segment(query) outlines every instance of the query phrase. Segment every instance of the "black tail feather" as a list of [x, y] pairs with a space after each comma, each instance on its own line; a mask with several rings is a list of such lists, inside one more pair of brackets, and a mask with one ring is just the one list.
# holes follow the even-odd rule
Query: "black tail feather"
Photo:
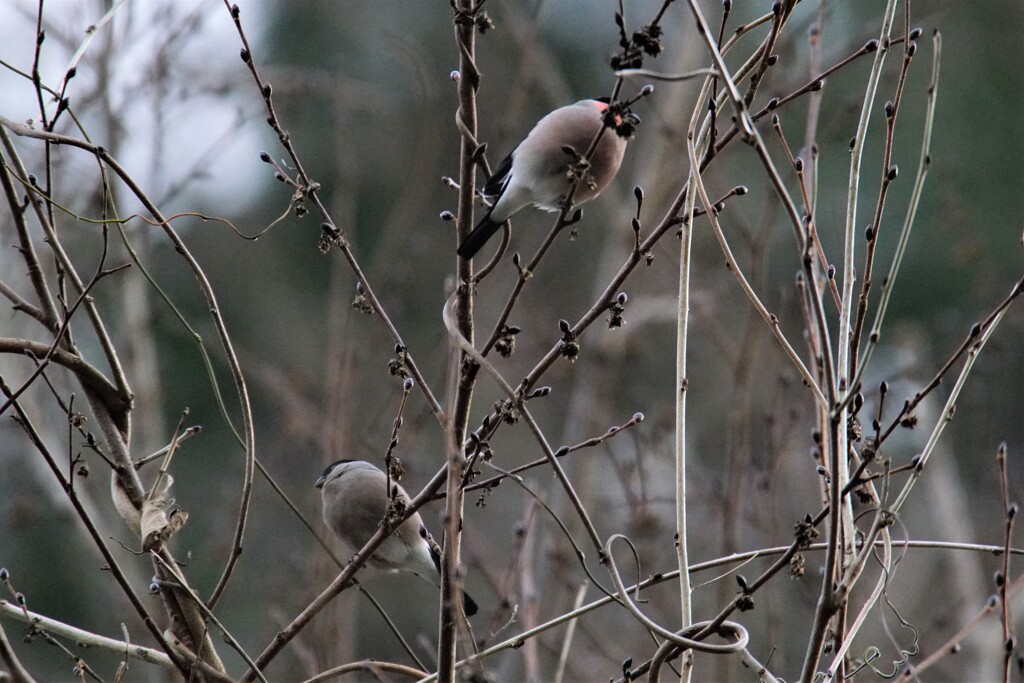
[[467, 617], [473, 617], [478, 611], [478, 604], [463, 590], [463, 604], [465, 613]]
[[491, 219], [491, 211], [487, 213], [465, 239], [459, 247], [457, 252], [459, 256], [467, 260], [473, 258], [476, 254], [495, 233], [501, 226], [503, 222], [496, 222]]
[[[468, 593], [463, 590], [463, 605], [464, 611], [467, 617], [473, 617], [479, 610], [478, 605]], [[442, 570], [441, 558], [438, 546], [430, 539], [428, 543], [430, 550], [431, 557], [439, 575]], [[424, 539], [430, 536], [424, 527], [421, 527], [421, 535], [425, 534]]]

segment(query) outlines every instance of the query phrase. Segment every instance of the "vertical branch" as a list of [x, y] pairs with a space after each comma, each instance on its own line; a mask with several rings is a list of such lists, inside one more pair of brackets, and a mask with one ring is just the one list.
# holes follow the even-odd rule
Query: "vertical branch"
[[[457, 622], [462, 616], [460, 566], [462, 519], [464, 500], [462, 485], [465, 458], [463, 447], [478, 367], [466, 358], [465, 353], [455, 350], [452, 355], [453, 371], [458, 375], [451, 418], [447, 426], [447, 469], [444, 559], [443, 563], [438, 655], [438, 680], [453, 680], [457, 655]], [[458, 126], [462, 134], [460, 142], [459, 197], [456, 225], [456, 244], [461, 243], [473, 228], [477, 134], [476, 91], [479, 85], [479, 73], [475, 64], [475, 13], [473, 0], [453, 0], [455, 33], [460, 55], [457, 83], [459, 106], [457, 113]], [[454, 307], [456, 325], [462, 337], [472, 344], [474, 331], [473, 316], [473, 261], [456, 256], [457, 288]]]
[[[690, 307], [690, 277], [692, 234], [697, 193], [687, 192], [683, 211], [684, 221], [681, 228], [678, 301], [677, 306], [677, 331], [675, 393], [675, 487], [676, 527], [675, 538], [679, 572], [681, 619], [681, 629], [686, 629], [693, 624], [688, 554], [686, 480], [686, 416], [688, 331]], [[696, 162], [697, 156], [693, 146], [697, 124], [703, 108], [699, 104], [695, 107], [687, 132], [687, 143], [692, 166], [687, 186], [692, 188], [699, 180], [699, 166]], [[681, 683], [690, 681], [693, 670], [693, 650], [687, 650], [682, 654], [680, 676]], [[717, 87], [718, 79], [707, 79], [696, 102], [703, 102], [705, 94], [711, 84]], [[700, 139], [706, 150], [712, 150], [713, 123], [708, 137]]]
[[[465, 495], [462, 486], [462, 475], [465, 458], [462, 445], [466, 422], [464, 418], [459, 429], [454, 420], [448, 426], [446, 444], [447, 466], [444, 547], [442, 570], [441, 606], [439, 619], [438, 676], [440, 681], [453, 681], [457, 656], [457, 627], [463, 611], [462, 606], [460, 568], [462, 519]], [[472, 392], [472, 383], [465, 385], [466, 373], [457, 370], [466, 366], [461, 362], [462, 354], [456, 349], [452, 349], [453, 372], [458, 372], [458, 384], [455, 394], [455, 403]], [[467, 407], [466, 414], [468, 418], [468, 400], [466, 400]]]
[[25, 263], [27, 274], [37, 299], [37, 307], [31, 308], [32, 316], [54, 335], [57, 333], [60, 323], [56, 307], [36, 251], [30, 235], [24, 212], [20, 207], [20, 200], [12, 178], [11, 169], [3, 150], [0, 150], [0, 183], [3, 187], [5, 198], [10, 209], [11, 218], [18, 236], [18, 252]]
[[[686, 200], [686, 219], [682, 226], [680, 253], [677, 319], [676, 372], [674, 389], [676, 395], [675, 424], [675, 486], [676, 528], [675, 537], [679, 571], [681, 618], [680, 629], [687, 629], [692, 623], [691, 589], [688, 570], [686, 476], [686, 400], [688, 384], [687, 371], [687, 352], [690, 305], [690, 278], [692, 231], [696, 193], [690, 192]], [[693, 665], [693, 651], [687, 651], [682, 655], [680, 682], [690, 681]], [[689, 134], [693, 133], [692, 125]]]

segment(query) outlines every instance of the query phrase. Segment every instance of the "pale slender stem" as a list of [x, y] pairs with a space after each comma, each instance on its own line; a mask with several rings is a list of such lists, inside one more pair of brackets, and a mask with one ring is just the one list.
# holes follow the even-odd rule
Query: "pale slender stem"
[[[688, 332], [690, 309], [690, 272], [692, 257], [692, 230], [696, 200], [696, 193], [688, 192], [684, 212], [686, 218], [681, 230], [677, 324], [676, 372], [674, 388], [675, 398], [675, 481], [676, 531], [675, 540], [679, 571], [681, 620], [680, 629], [685, 629], [692, 625], [692, 591], [689, 573], [686, 569], [689, 565], [688, 554], [686, 480], [686, 400], [688, 387], [687, 368]], [[691, 680], [693, 672], [693, 651], [686, 651], [682, 657], [680, 672], [681, 683]], [[692, 166], [688, 185], [692, 188], [700, 173], [695, 153], [690, 156]], [[688, 140], [692, 141], [698, 118], [703, 108], [699, 106], [694, 110], [688, 130]], [[709, 143], [703, 138], [702, 153]], [[710, 79], [704, 85], [705, 90], [710, 83]], [[698, 102], [704, 102], [703, 93]]]
[[[688, 391], [687, 364], [688, 329], [690, 309], [690, 276], [693, 212], [696, 194], [691, 192], [687, 197], [686, 210], [689, 219], [683, 224], [680, 251], [678, 307], [677, 316], [676, 377], [674, 388], [676, 408], [675, 423], [675, 459], [676, 533], [675, 541], [679, 568], [681, 628], [685, 629], [693, 623], [689, 571], [684, 571], [688, 566], [686, 475], [686, 399]], [[693, 659], [691, 651], [683, 654], [679, 681], [685, 682], [691, 679], [693, 668]], [[693, 178], [697, 171], [693, 169], [691, 177], [691, 187]]]
[[[567, 626], [565, 635], [562, 641], [562, 646], [554, 679], [554, 683], [562, 683], [575, 631], [577, 624], [577, 620], [571, 620]], [[578, 589], [576, 595], [573, 605], [573, 611], [578, 610], [581, 606], [586, 595], [588, 583], [583, 581]]]
[[579, 516], [596, 551], [602, 551], [602, 544], [596, 528], [568, 477], [556, 458], [554, 450], [526, 406], [525, 401], [518, 390], [513, 388], [495, 367], [459, 332], [452, 314], [453, 297], [449, 297], [442, 311], [442, 319], [452, 339], [466, 355], [473, 359], [496, 383], [520, 412], [520, 416], [534, 434], [556, 476], [563, 487]]
[[722, 53], [714, 43], [714, 35], [711, 31], [696, 0], [690, 0], [690, 6], [698, 25], [698, 29], [709, 43], [712, 58], [719, 73], [723, 76], [721, 80], [729, 99], [736, 109], [737, 119], [736, 125], [740, 127], [746, 135], [753, 136], [755, 132], [752, 122], [746, 112], [741, 95], [724, 61]]

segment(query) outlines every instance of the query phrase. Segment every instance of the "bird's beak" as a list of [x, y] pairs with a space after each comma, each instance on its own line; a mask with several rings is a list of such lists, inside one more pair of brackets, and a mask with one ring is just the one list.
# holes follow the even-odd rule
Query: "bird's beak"
[[629, 112], [626, 116], [626, 120], [631, 120], [634, 125], [637, 125], [641, 123], [641, 118], [633, 112]]
[[323, 486], [326, 482], [326, 477], [327, 476], [323, 475], [318, 478], [318, 479], [315, 484], [315, 488], [320, 489], [322, 489]]

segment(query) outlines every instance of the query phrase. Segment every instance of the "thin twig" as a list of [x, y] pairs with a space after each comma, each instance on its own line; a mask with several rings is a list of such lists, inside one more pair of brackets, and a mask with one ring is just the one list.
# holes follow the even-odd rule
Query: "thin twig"
[[[10, 671], [12, 683], [36, 683], [35, 680], [28, 671], [24, 668], [12, 647], [4, 629], [0, 623], [0, 659]], [[13, 609], [19, 616], [21, 613], [21, 608], [16, 608], [5, 601], [0, 600], [0, 611], [4, 611], [6, 607]]]
[[985, 338], [992, 326], [998, 322], [1015, 299], [1024, 294], [1024, 277], [1014, 285], [1011, 291], [982, 322], [973, 325], [961, 345], [956, 349], [928, 383], [911, 398], [906, 400], [904, 405], [888, 426], [878, 438], [877, 443], [881, 444], [907, 419], [912, 417], [915, 409], [942, 381], [963, 355], [975, 346], [980, 338]]
[[364, 660], [356, 662], [352, 662], [332, 668], [304, 681], [304, 683], [323, 683], [350, 673], [366, 672], [376, 677], [382, 674], [395, 674], [416, 680], [426, 676], [426, 672], [399, 664], [390, 662], [383, 662], [375, 660]]
[[[561, 458], [582, 449], [596, 446], [627, 429], [640, 423], [644, 418], [643, 413], [636, 413], [630, 420], [623, 424], [611, 427], [604, 433], [569, 447], [562, 447], [556, 450], [554, 454], [556, 458]], [[488, 489], [498, 485], [507, 475], [497, 475], [487, 479], [469, 484], [464, 487], [466, 492], [482, 489]], [[545, 457], [509, 469], [509, 474], [516, 474], [548, 464], [549, 460]], [[445, 494], [439, 493], [435, 498], [441, 498]]]
[[1009, 480], [1007, 461], [1007, 447], [1005, 442], [999, 445], [996, 456], [999, 473], [999, 480], [1004, 513], [1004, 551], [1002, 559], [1002, 569], [996, 583], [1000, 599], [1000, 611], [1003, 641], [1003, 683], [1010, 683], [1011, 665], [1016, 645], [1013, 635], [1007, 587], [1010, 581], [1010, 552], [1014, 522], [1019, 510], [1018, 504], [1010, 501]]

